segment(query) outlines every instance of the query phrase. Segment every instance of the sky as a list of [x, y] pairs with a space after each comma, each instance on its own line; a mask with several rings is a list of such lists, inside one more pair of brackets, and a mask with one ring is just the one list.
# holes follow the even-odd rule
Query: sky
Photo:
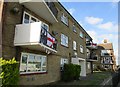
[[103, 40], [105, 39], [109, 40], [107, 41], [113, 43], [114, 52], [116, 57], [117, 63], [118, 65], [118, 62], [120, 66], [120, 61], [118, 61], [118, 3], [114, 1], [110, 2], [61, 2], [62, 4], [70, 13], [80, 24], [88, 33], [93, 39], [93, 42], [97, 43], [100, 44], [98, 43], [103, 43]]

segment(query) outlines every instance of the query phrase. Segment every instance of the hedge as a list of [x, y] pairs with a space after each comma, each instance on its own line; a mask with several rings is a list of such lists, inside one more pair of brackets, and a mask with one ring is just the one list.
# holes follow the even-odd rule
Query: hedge
[[67, 81], [78, 80], [80, 76], [81, 66], [79, 65], [69, 64], [65, 64], [64, 67], [64, 69], [62, 73], [62, 79], [63, 81]]
[[2, 58], [0, 58], [0, 67], [2, 67], [2, 72], [0, 72], [0, 79], [2, 79], [2, 86], [9, 85], [15, 85], [13, 86], [18, 85], [19, 77], [19, 73], [18, 62], [14, 59], [16, 58], [14, 58], [10, 60], [5, 60]]

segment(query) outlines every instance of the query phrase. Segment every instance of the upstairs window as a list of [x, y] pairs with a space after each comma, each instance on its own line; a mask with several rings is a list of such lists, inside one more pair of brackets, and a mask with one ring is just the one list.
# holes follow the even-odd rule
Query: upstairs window
[[84, 46], [80, 45], [80, 52], [83, 53], [84, 51], [83, 47]]
[[76, 41], [73, 41], [73, 50], [76, 50]]
[[68, 37], [66, 35], [62, 34], [61, 35], [61, 45], [68, 47]]
[[83, 32], [80, 32], [80, 37], [84, 38], [83, 37]]
[[42, 27], [44, 30], [49, 31], [49, 27], [46, 23], [42, 23]]
[[24, 12], [23, 17], [23, 24], [31, 23], [36, 22], [38, 22], [40, 20], [30, 14], [26, 12]]
[[75, 32], [77, 32], [75, 25], [73, 25], [73, 32], [77, 33]]
[[68, 19], [64, 14], [64, 12], [61, 17], [61, 21], [68, 26]]

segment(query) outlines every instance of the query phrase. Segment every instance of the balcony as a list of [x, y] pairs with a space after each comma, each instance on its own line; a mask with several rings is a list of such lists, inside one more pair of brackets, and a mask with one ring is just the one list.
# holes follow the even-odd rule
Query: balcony
[[[56, 19], [57, 9], [54, 8], [53, 10], [53, 8], [48, 6], [46, 2], [44, 0], [40, 0], [40, 2], [39, 2], [35, 0], [19, 0], [19, 2], [27, 8], [32, 11], [39, 16], [47, 21], [52, 24], [59, 21]], [[52, 6], [53, 6], [53, 5], [52, 4]]]
[[52, 53], [50, 52], [55, 53], [57, 52], [57, 41], [47, 30], [46, 31], [42, 25], [44, 23], [40, 22], [33, 22], [35, 23], [26, 24], [22, 24], [16, 25], [15, 31], [14, 44], [16, 46], [20, 46], [26, 48], [33, 49], [31, 50], [36, 50], [44, 52], [48, 51], [46, 52], [48, 53]]
[[94, 55], [96, 56], [90, 56], [92, 57], [88, 56], [87, 57], [87, 61], [98, 61], [98, 56]]
[[86, 47], [89, 49], [97, 49], [97, 45], [98, 44], [87, 41], [86, 43]]
[[58, 12], [57, 8], [55, 6], [54, 2], [50, 2], [46, 1], [46, 3], [56, 18], [57, 18]]

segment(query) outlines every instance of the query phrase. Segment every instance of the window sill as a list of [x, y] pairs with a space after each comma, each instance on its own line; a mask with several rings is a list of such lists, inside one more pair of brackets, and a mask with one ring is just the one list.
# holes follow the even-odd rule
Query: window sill
[[67, 24], [62, 21], [61, 21], [63, 25], [67, 26], [68, 28], [69, 26], [69, 24]]
[[69, 48], [69, 47], [61, 44], [61, 46], [68, 48]]
[[20, 77], [21, 76], [34, 75], [43, 74], [47, 74], [49, 72], [36, 72], [32, 73], [33, 72], [29, 73], [20, 73]]
[[83, 37], [79, 36], [81, 39], [85, 39]]

